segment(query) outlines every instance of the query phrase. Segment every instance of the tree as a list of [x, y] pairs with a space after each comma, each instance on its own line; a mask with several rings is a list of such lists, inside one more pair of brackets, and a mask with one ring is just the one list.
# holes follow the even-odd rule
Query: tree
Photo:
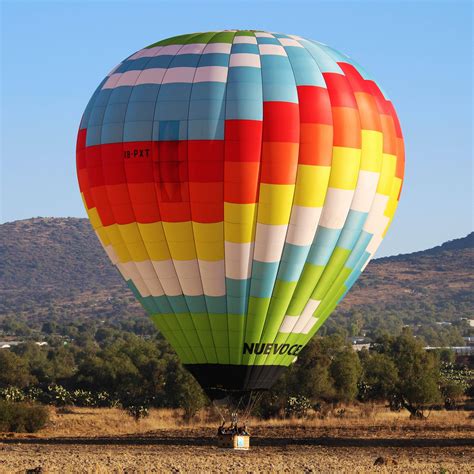
[[166, 392], [168, 396], [168, 400], [171, 406], [184, 409], [184, 419], [189, 422], [197, 413], [201, 409], [207, 404], [207, 398], [202, 390], [190, 373], [183, 368], [177, 359], [169, 361], [166, 385]]
[[14, 386], [19, 388], [23, 388], [35, 381], [34, 377], [30, 375], [29, 369], [27, 363], [20, 357], [14, 353], [8, 350], [0, 350], [0, 388], [6, 388], [10, 386]]
[[358, 355], [354, 352], [352, 348], [345, 348], [344, 350], [336, 354], [330, 365], [329, 372], [333, 380], [337, 400], [340, 401], [349, 402], [354, 400], [358, 392], [358, 383], [362, 370]]
[[292, 370], [288, 380], [287, 387], [288, 395], [302, 395], [314, 402], [338, 402], [343, 401], [348, 402], [354, 399], [357, 394], [357, 386], [361, 371], [360, 363], [357, 355], [348, 344], [345, 337], [337, 333], [330, 336], [314, 338], [302, 352]]
[[363, 374], [361, 378], [361, 382], [359, 388], [359, 396], [362, 401], [372, 400], [375, 401], [389, 400], [393, 395], [398, 382], [398, 370], [393, 360], [388, 356], [389, 355], [365, 350], [360, 353]]
[[395, 338], [385, 337], [378, 341], [377, 349], [380, 353], [388, 355], [397, 367], [398, 379], [394, 389], [393, 396], [394, 401], [410, 412], [411, 417], [419, 419], [424, 418], [423, 410], [427, 405], [439, 402], [441, 398], [439, 387], [439, 367], [437, 355], [423, 349], [423, 344], [415, 338], [410, 330], [404, 329], [401, 335]]

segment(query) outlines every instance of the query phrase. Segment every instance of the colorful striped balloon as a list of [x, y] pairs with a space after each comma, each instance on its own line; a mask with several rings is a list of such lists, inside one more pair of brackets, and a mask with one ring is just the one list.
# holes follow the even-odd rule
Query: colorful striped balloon
[[296, 36], [256, 31], [223, 31], [183, 35], [161, 41], [132, 54], [109, 73], [93, 95], [82, 118], [77, 143], [77, 169], [80, 187], [89, 218], [108, 256], [165, 337], [208, 393], [217, 394], [216, 390], [244, 390], [268, 388], [309, 341], [357, 279], [383, 239], [397, 208], [404, 171], [404, 148], [401, 130], [393, 105], [372, 78], [352, 60], [325, 45]]

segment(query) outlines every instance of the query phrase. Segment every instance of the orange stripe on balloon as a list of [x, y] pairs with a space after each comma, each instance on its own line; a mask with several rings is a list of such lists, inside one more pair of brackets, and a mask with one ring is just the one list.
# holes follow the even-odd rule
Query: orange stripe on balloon
[[361, 125], [361, 129], [368, 130], [382, 131], [380, 117], [374, 97], [370, 94], [363, 92], [355, 92], [355, 95], [359, 111]]
[[298, 144], [294, 143], [264, 142], [262, 146], [262, 163], [261, 168], [260, 181], [264, 183], [277, 184], [293, 184], [295, 180], [298, 161]]
[[332, 159], [333, 135], [333, 125], [306, 123], [301, 123], [300, 128], [299, 164], [313, 165], [330, 166]]
[[258, 185], [260, 162], [239, 162], [225, 161], [225, 168], [224, 200], [227, 202], [244, 204], [257, 202]]
[[383, 135], [383, 152], [388, 154], [395, 155], [397, 154], [397, 139], [395, 129], [394, 122], [391, 116], [382, 114], [380, 116], [382, 125]]
[[334, 128], [333, 131], [334, 135], [333, 144], [335, 146], [355, 148], [361, 148], [361, 127], [359, 114], [357, 109], [345, 107], [333, 107], [332, 111], [333, 115]]

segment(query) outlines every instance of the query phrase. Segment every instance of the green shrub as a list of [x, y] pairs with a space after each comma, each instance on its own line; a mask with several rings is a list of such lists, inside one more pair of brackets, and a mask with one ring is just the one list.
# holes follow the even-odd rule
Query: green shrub
[[37, 431], [45, 426], [49, 419], [49, 412], [47, 408], [41, 405], [22, 402], [12, 402], [4, 400], [0, 400], [0, 432], [25, 432], [32, 433]]

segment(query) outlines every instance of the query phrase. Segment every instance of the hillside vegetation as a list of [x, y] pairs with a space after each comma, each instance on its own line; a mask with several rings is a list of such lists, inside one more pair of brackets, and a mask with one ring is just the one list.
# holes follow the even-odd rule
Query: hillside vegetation
[[[116, 323], [120, 321], [121, 326], [140, 332], [154, 331], [146, 319], [144, 312], [109, 261], [86, 219], [70, 218], [34, 218], [0, 225], [0, 321], [5, 318], [13, 324], [23, 322], [31, 329], [41, 330], [45, 323], [69, 324], [92, 319]], [[448, 331], [438, 326], [433, 326], [435, 322], [447, 321], [458, 325], [461, 318], [471, 317], [474, 291], [473, 250], [474, 232], [467, 236], [424, 251], [373, 260], [359, 280], [323, 328], [323, 332], [331, 332], [344, 328], [349, 335], [355, 336], [378, 330], [397, 332], [405, 325], [422, 326], [433, 332]], [[436, 344], [436, 335], [432, 333], [430, 342]]]

